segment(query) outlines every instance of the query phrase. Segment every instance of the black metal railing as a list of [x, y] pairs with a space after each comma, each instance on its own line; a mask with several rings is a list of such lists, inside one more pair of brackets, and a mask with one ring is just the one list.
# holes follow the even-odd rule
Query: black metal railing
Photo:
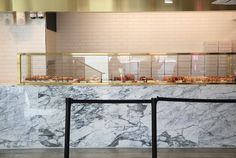
[[90, 104], [94, 103], [103, 104], [107, 103], [112, 104], [131, 104], [146, 103], [151, 104], [152, 128], [152, 158], [157, 158], [157, 102], [184, 102], [203, 103], [236, 103], [236, 99], [199, 99], [179, 98], [175, 98], [159, 97], [155, 97], [157, 98], [152, 98], [149, 100], [77, 100], [70, 98], [66, 98], [66, 110], [65, 129], [65, 139], [64, 154], [64, 158], [69, 158], [70, 150], [70, 130], [71, 112], [71, 108], [72, 104], [79, 103], [86, 103]]

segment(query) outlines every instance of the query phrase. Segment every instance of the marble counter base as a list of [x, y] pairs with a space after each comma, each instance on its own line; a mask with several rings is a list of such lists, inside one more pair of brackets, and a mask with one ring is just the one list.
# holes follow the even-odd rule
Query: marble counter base
[[[205, 86], [191, 85], [171, 85], [167, 86], [85, 86], [0, 86], [0, 149], [11, 148], [38, 148], [63, 147], [64, 141], [65, 97], [70, 97], [76, 99], [149, 99], [156, 96], [169, 97], [202, 98], [236, 99], [236, 85], [209, 85]], [[236, 147], [236, 104], [230, 104], [176, 103], [164, 102], [158, 102], [158, 147], [165, 147], [169, 148], [180, 147], [228, 147], [226, 148]], [[75, 105], [72, 107], [71, 126], [71, 147], [151, 147], [151, 106], [148, 104], [91, 104], [93, 105], [85, 104]]]

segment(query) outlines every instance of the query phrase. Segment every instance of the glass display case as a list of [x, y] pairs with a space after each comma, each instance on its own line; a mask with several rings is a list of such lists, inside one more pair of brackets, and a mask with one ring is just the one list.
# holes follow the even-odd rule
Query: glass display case
[[136, 54], [132, 53], [130, 54], [90, 53], [18, 53], [18, 68], [19, 84], [80, 84], [84, 83], [115, 84], [119, 83], [124, 84], [202, 84], [212, 84], [228, 83], [232, 84], [235, 83], [236, 71], [236, 53], [201, 53], [197, 54], [191, 53], [153, 54]]

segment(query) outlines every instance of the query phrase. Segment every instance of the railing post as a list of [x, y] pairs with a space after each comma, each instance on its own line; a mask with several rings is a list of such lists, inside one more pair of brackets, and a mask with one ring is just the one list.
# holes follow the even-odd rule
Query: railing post
[[209, 103], [236, 103], [236, 99], [224, 99], [226, 100], [218, 99], [200, 99], [180, 98], [174, 98], [156, 97], [158, 98], [153, 98], [150, 100], [74, 100], [70, 98], [67, 98], [66, 101], [66, 107], [65, 126], [65, 143], [64, 154], [64, 158], [69, 158], [70, 146], [70, 127], [71, 111], [71, 107], [73, 103], [100, 103], [108, 103], [115, 104], [120, 103], [118, 104], [135, 103], [151, 103], [151, 107], [152, 127], [152, 158], [157, 158], [157, 104], [159, 101], [178, 102], [190, 102]]
[[151, 108], [152, 120], [152, 158], [157, 158], [157, 106], [156, 108], [158, 100], [157, 98], [152, 98], [151, 101], [151, 106], [152, 110]]
[[64, 152], [64, 158], [69, 158], [70, 148], [70, 127], [71, 111], [72, 99], [70, 98], [66, 98], [66, 105], [65, 120], [65, 137]]

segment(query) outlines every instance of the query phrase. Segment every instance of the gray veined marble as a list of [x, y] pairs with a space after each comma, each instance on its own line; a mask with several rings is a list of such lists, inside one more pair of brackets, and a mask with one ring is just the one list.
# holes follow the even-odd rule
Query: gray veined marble
[[[90, 86], [86, 87], [80, 86], [0, 86], [0, 148], [38, 148], [63, 147], [64, 141], [65, 97], [71, 97], [75, 99], [149, 99], [156, 96], [173, 97], [200, 98], [236, 98], [236, 85], [209, 85], [205, 86], [191, 85], [183, 85], [175, 86], [171, 85], [169, 86]], [[102, 104], [79, 104], [72, 106], [71, 135], [71, 147], [151, 147], [151, 110], [149, 104]], [[178, 147], [236, 147], [236, 104], [214, 104], [178, 103], [158, 102], [158, 146], [171, 148]]]

